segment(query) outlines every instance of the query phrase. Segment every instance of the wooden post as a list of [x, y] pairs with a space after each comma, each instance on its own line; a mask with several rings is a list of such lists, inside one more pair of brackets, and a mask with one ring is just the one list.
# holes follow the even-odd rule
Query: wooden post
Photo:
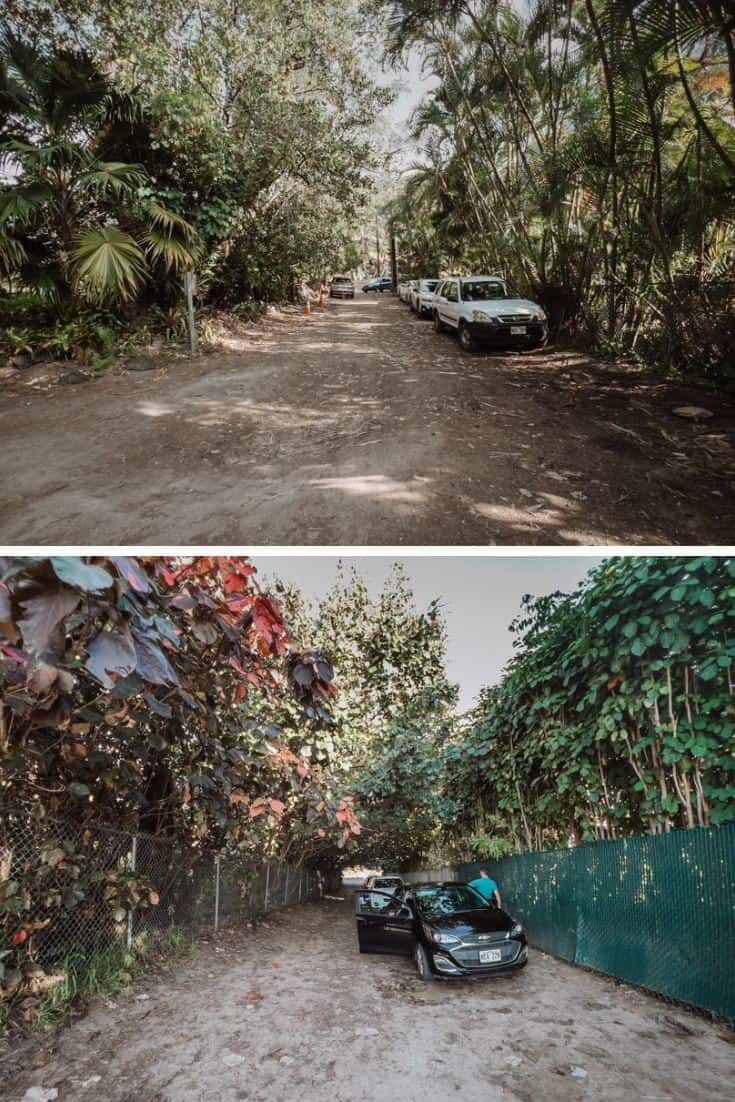
[[189, 337], [190, 351], [192, 355], [196, 353], [197, 348], [193, 299], [196, 292], [196, 278], [193, 272], [184, 272], [184, 284], [187, 301], [187, 317]]
[[[129, 951], [132, 948], [133, 938], [133, 908], [131, 904], [128, 911], [126, 944]], [[132, 845], [129, 857], [129, 869], [132, 873], [136, 871], [137, 855], [137, 835], [133, 834]]]
[[219, 919], [220, 885], [220, 855], [215, 856], [215, 900], [214, 923], [214, 929], [216, 933], [218, 931]]

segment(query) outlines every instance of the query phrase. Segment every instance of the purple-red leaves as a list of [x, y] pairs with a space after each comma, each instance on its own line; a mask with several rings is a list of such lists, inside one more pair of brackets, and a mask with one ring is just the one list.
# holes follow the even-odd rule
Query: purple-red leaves
[[90, 673], [107, 688], [112, 688], [116, 679], [132, 673], [136, 668], [136, 650], [130, 631], [126, 628], [118, 628], [111, 631], [101, 631], [87, 644], [88, 658], [86, 666]]
[[20, 605], [23, 615], [18, 624], [18, 628], [22, 634], [25, 649], [30, 653], [40, 656], [47, 654], [53, 639], [55, 644], [51, 649], [56, 651], [63, 650], [63, 630], [60, 639], [54, 639], [57, 629], [70, 613], [76, 609], [81, 599], [80, 594], [69, 588], [60, 586], [39, 591], [36, 595], [21, 601]]

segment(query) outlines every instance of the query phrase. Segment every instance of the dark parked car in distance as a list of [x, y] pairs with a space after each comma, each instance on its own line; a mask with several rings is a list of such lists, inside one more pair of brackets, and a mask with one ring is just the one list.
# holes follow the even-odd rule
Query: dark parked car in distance
[[387, 290], [391, 290], [393, 285], [391, 277], [378, 277], [361, 286], [364, 293], [377, 292], [382, 293]]
[[354, 893], [359, 952], [413, 956], [421, 979], [430, 981], [436, 976], [454, 977], [487, 976], [525, 967], [528, 957], [527, 941], [521, 924], [505, 911], [487, 902], [469, 884], [452, 881], [414, 886], [400, 894], [390, 894], [374, 889], [359, 889]]

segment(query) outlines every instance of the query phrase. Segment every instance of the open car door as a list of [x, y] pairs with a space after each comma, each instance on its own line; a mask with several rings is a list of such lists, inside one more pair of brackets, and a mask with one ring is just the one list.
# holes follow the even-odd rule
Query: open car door
[[397, 896], [381, 891], [361, 889], [355, 892], [355, 905], [358, 940], [361, 953], [384, 953], [402, 955], [412, 955], [414, 947], [414, 913], [411, 906]]

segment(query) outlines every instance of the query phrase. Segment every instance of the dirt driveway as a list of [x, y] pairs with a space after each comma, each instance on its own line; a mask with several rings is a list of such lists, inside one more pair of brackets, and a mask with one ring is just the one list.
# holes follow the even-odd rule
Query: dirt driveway
[[[399, 544], [410, 545], [735, 543], [735, 406], [718, 403], [713, 395], [603, 366], [581, 353], [554, 351], [520, 355], [466, 354], [391, 296], [360, 296], [353, 302], [336, 303], [308, 318], [289, 310], [229, 341], [229, 349], [189, 360], [169, 360], [149, 372], [114, 368], [104, 376], [69, 387], [52, 382], [48, 370], [20, 372], [0, 392], [0, 429], [3, 451], [0, 493], [0, 544]], [[709, 408], [715, 415], [706, 421], [683, 421], [672, 409], [692, 404]]]
[[19, 1102], [32, 1086], [56, 1089], [59, 1102], [321, 1102], [438, 1102], [455, 1097], [465, 1102], [566, 1102], [589, 1099], [608, 1102], [712, 1102], [732, 1095], [735, 1048], [706, 1020], [534, 951], [523, 973], [482, 981], [420, 983], [410, 960], [358, 955], [351, 901], [303, 905], [270, 917], [254, 931], [227, 931], [197, 949], [194, 956], [107, 1005], [102, 1003], [55, 1038], [46, 1051], [35, 1051], [36, 1070], [17, 1074], [13, 1068], [33, 1066], [35, 1052], [27, 1046], [16, 1047], [0, 1064], [3, 1098]]

